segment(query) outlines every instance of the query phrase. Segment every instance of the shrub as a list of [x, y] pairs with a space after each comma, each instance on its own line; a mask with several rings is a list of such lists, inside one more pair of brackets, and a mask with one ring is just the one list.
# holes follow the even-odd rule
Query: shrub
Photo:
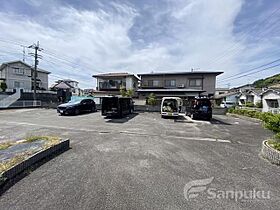
[[256, 107], [258, 108], [262, 108], [263, 106], [262, 101], [260, 101], [256, 103]]
[[149, 105], [153, 105], [153, 106], [157, 104], [155, 103], [157, 103], [155, 94], [151, 93], [151, 95], [150, 93], [147, 99], [147, 104]]
[[279, 141], [280, 141], [280, 133], [278, 133], [275, 135], [275, 139]]
[[280, 139], [280, 114], [273, 114], [269, 112], [259, 112], [254, 110], [236, 109], [231, 108], [227, 111], [230, 113], [241, 115], [262, 120], [264, 123], [264, 127], [276, 133], [275, 137], [279, 139]]
[[275, 114], [271, 116], [266, 119], [265, 123], [265, 127], [271, 130], [276, 133], [280, 133], [280, 114]]
[[120, 89], [120, 93], [122, 97], [132, 97], [134, 93], [133, 89], [131, 89], [125, 90], [127, 89], [123, 86], [121, 86]]
[[0, 89], [4, 92], [5, 92], [7, 88], [7, 84], [5, 82], [1, 82], [0, 85]]
[[244, 105], [247, 107], [254, 107], [254, 103], [250, 102], [248, 102]]

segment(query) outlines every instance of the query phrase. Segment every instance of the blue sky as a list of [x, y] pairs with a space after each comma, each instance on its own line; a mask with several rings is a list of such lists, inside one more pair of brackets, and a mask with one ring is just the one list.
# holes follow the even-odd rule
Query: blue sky
[[[90, 75], [105, 72], [130, 72], [134, 73], [170, 71], [190, 71], [190, 69], [225, 71], [223, 75], [219, 76], [217, 86], [222, 87], [241, 85], [272, 74], [280, 73], [280, 67], [265, 70], [234, 80], [225, 80], [227, 77], [244, 72], [279, 58], [280, 54], [279, 46], [280, 42], [280, 2], [276, 0], [175, 0], [113, 0], [101, 1], [86, 0], [82, 1], [74, 0], [1, 0], [0, 15], [0, 62], [22, 59], [22, 49], [19, 45], [29, 45], [39, 40], [41, 45], [43, 58], [40, 62], [39, 67], [51, 71], [50, 83], [59, 78], [69, 78], [79, 80], [81, 88], [91, 88], [95, 86], [95, 81]], [[26, 61], [31, 64], [33, 58], [27, 56]]]

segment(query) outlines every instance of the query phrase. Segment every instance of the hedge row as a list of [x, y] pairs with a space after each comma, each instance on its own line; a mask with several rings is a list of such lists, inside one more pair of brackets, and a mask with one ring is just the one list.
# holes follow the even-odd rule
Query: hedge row
[[231, 108], [227, 111], [230, 113], [241, 115], [262, 120], [264, 123], [264, 127], [276, 133], [275, 137], [280, 138], [280, 114], [274, 114], [267, 112], [261, 112], [252, 110], [238, 109]]

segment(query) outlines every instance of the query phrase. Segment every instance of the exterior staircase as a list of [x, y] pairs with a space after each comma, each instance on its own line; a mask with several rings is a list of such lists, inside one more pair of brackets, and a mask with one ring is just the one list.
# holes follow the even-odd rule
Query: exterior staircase
[[17, 91], [13, 94], [6, 97], [1, 100], [0, 101], [0, 108], [8, 108], [8, 107], [19, 99], [20, 99], [21, 94], [20, 91], [21, 90], [15, 90]]

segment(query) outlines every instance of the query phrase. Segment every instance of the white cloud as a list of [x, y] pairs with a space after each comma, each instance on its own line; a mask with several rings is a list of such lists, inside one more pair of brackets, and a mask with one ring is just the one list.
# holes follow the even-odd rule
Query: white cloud
[[[92, 87], [94, 83], [92, 75], [99, 72], [127, 71], [137, 73], [155, 71], [168, 71], [189, 70], [193, 68], [220, 70], [225, 70], [227, 76], [231, 74], [240, 66], [237, 60], [240, 54], [246, 48], [247, 44], [233, 33], [234, 22], [242, 6], [242, 0], [182, 0], [174, 1], [168, 0], [165, 8], [153, 8], [143, 4], [145, 9], [151, 9], [154, 14], [150, 19], [143, 14], [141, 9], [124, 4], [108, 3], [92, 10], [78, 9], [69, 6], [55, 5], [56, 9], [52, 9], [38, 17], [32, 17], [27, 14], [23, 16], [5, 12], [0, 13], [0, 28], [1, 34], [0, 38], [18, 41], [27, 45], [39, 40], [46, 53], [53, 52], [64, 59], [70, 60], [77, 65], [55, 59], [43, 54], [44, 58], [40, 63], [41, 67], [46, 68], [57, 75], [79, 80], [82, 87]], [[36, 1], [26, 0], [31, 5], [41, 10], [43, 6]], [[259, 46], [257, 50], [252, 49], [248, 52], [248, 56], [263, 50], [264, 46]], [[233, 54], [230, 50], [225, 57], [222, 53], [231, 48], [235, 49]], [[138, 30], [140, 35], [137, 39], [133, 37]], [[134, 24], [140, 19], [146, 21], [142, 23]], [[10, 55], [11, 59], [15, 59], [15, 55]], [[1, 55], [4, 50], [0, 50]], [[17, 59], [22, 58], [18, 55]]]

